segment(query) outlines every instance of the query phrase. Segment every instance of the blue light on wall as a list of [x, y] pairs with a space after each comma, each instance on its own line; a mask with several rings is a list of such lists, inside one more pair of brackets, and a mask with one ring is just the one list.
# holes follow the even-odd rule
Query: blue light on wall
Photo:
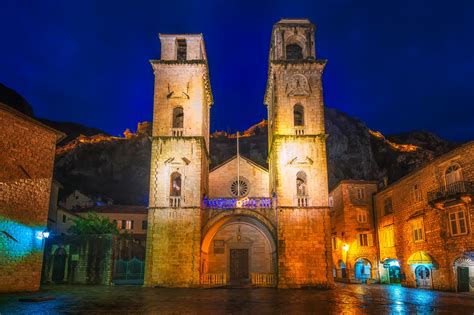
[[44, 243], [45, 233], [48, 233], [45, 226], [30, 226], [16, 222], [7, 218], [0, 216], [0, 256], [9, 259], [20, 259], [36, 251], [42, 251]]

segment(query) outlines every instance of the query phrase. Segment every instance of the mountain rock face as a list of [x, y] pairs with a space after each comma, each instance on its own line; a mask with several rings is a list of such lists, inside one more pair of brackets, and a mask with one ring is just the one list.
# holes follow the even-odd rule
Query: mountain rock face
[[[377, 132], [368, 129], [364, 123], [334, 109], [326, 108], [326, 123], [329, 185], [331, 189], [342, 179], [353, 179], [376, 180], [381, 182], [385, 179], [390, 183], [455, 147], [455, 144], [443, 140], [428, 132], [414, 132], [386, 137]], [[100, 135], [79, 138], [65, 147], [59, 148], [55, 168], [55, 177], [67, 190], [78, 189], [89, 195], [111, 198], [118, 204], [147, 204], [148, 196], [150, 159], [151, 154], [150, 129], [141, 124], [136, 133], [127, 132], [124, 138], [111, 137]], [[267, 122], [262, 121], [243, 132], [240, 138], [240, 154], [267, 168]], [[231, 158], [236, 154], [236, 135], [223, 132], [216, 132], [211, 135], [210, 147], [211, 159], [211, 169]]]
[[19, 94], [14, 90], [0, 83], [0, 102], [13, 108], [31, 117], [34, 117], [33, 109], [29, 103]]
[[[151, 124], [147, 122], [139, 124], [135, 133], [126, 130], [123, 137], [111, 137], [101, 130], [74, 123], [53, 121], [42, 119], [43, 123], [63, 132], [68, 136], [59, 145], [57, 152], [54, 176], [64, 187], [63, 195], [77, 189], [93, 197], [112, 198], [116, 204], [129, 204], [146, 205], [148, 201], [148, 193], [151, 150]], [[328, 173], [330, 190], [342, 179], [360, 179], [393, 182], [410, 172], [454, 148], [456, 144], [441, 139], [432, 133], [421, 131], [414, 131], [385, 137], [377, 131], [370, 130], [363, 122], [335, 109], [326, 108], [325, 116], [327, 140]], [[240, 154], [267, 168], [267, 157], [268, 151], [267, 122], [263, 121], [242, 132], [240, 139]], [[231, 158], [236, 154], [236, 135], [220, 131], [212, 134], [210, 143], [211, 169]], [[0, 101], [34, 118], [33, 109], [24, 98], [12, 89], [0, 84]]]

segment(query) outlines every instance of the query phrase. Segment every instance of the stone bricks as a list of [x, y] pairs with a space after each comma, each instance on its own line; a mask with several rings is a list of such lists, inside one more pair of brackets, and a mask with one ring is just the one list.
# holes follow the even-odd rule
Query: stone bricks
[[[234, 159], [216, 168], [209, 174], [209, 108], [212, 103], [204, 45], [202, 35], [161, 35], [161, 59], [152, 61], [155, 77], [153, 134], [150, 188], [150, 202], [145, 279], [145, 286], [189, 287], [200, 284], [220, 285], [232, 282], [266, 286], [293, 287], [331, 287], [333, 283], [330, 238], [330, 226], [326, 153], [326, 137], [324, 127], [324, 107], [321, 76], [326, 61], [315, 60], [314, 25], [307, 20], [283, 20], [276, 24], [273, 32], [269, 76], [265, 100], [269, 113], [269, 172], [244, 158]], [[230, 185], [237, 177], [237, 160], [240, 166], [241, 175], [249, 184], [248, 198], [271, 200], [267, 205], [250, 207], [235, 203], [235, 208], [212, 209], [203, 203], [204, 198], [220, 198], [234, 198], [230, 192]], [[293, 45], [291, 49], [301, 49], [301, 60], [292, 61], [286, 58], [286, 45]], [[300, 119], [302, 124], [295, 126], [295, 104], [303, 108]], [[184, 113], [176, 124], [175, 113]], [[187, 51], [184, 59], [183, 50], [185, 44]]]
[[[474, 249], [473, 222], [474, 218], [473, 193], [474, 186], [470, 186], [474, 179], [474, 142], [470, 142], [434, 160], [427, 165], [415, 171], [378, 193], [375, 198], [376, 217], [380, 239], [380, 257], [382, 261], [388, 258], [399, 260], [401, 268], [403, 285], [413, 287], [423, 285], [416, 276], [418, 266], [423, 265], [427, 267], [431, 274], [425, 284], [427, 288], [442, 290], [458, 290], [457, 267], [463, 266], [469, 269], [469, 274], [471, 285], [470, 290], [474, 292]], [[450, 214], [461, 211], [465, 215], [466, 233], [459, 235], [453, 235], [450, 219]], [[410, 258], [420, 252], [424, 252], [432, 259], [432, 263], [409, 263]], [[448, 169], [453, 166], [457, 167], [459, 174], [450, 185]], [[381, 264], [380, 269], [383, 283], [387, 281], [386, 269]], [[392, 232], [393, 242], [388, 241], [383, 237], [388, 232]], [[392, 209], [388, 211], [386, 204], [391, 199]], [[417, 226], [421, 229], [420, 235], [414, 231]]]
[[39, 289], [43, 249], [43, 241], [40, 236], [42, 231], [46, 228], [56, 142], [62, 137], [60, 133], [0, 103], [0, 166], [0, 284], [0, 292], [31, 291]]
[[[336, 281], [357, 281], [354, 266], [359, 259], [365, 259], [371, 263], [371, 270], [370, 279], [378, 280], [378, 265], [376, 237], [373, 216], [372, 196], [377, 192], [377, 183], [375, 182], [356, 180], [343, 180], [330, 192], [331, 208], [331, 228], [332, 242], [333, 249], [332, 254], [336, 277]], [[361, 244], [359, 238], [361, 233], [367, 235], [367, 243]], [[340, 270], [345, 268], [345, 274], [343, 278], [344, 271]]]

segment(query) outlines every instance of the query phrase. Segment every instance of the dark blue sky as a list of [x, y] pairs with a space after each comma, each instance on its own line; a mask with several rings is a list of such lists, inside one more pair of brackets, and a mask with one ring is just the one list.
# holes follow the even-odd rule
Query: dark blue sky
[[215, 1], [32, 1], [2, 0], [0, 12], [1, 41], [0, 58], [0, 81], [22, 94], [33, 106], [37, 116], [57, 120], [79, 122], [117, 135], [128, 127], [135, 129], [137, 121], [151, 120], [153, 87], [153, 74], [148, 61], [159, 57], [158, 33], [204, 33], [209, 62], [211, 81], [215, 102], [211, 115], [211, 130], [245, 128], [267, 116], [263, 98], [266, 80], [268, 52], [272, 25], [283, 17], [307, 17], [317, 25], [316, 41], [317, 57], [329, 59], [324, 76], [325, 106], [337, 108], [365, 121], [369, 127], [387, 134], [417, 129], [429, 130], [451, 140], [474, 140], [474, 1], [319, 1], [233, 1], [229, 0]]

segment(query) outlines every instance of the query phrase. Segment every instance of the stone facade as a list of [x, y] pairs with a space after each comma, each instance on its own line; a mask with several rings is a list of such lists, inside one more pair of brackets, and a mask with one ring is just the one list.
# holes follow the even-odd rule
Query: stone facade
[[377, 183], [373, 182], [352, 180], [343, 180], [329, 193], [329, 201], [331, 209], [331, 229], [333, 253], [334, 271], [336, 281], [349, 282], [364, 282], [372, 280], [378, 281], [378, 260], [374, 217], [372, 197], [377, 191]]
[[324, 122], [324, 105], [322, 89], [322, 75], [326, 61], [316, 59], [314, 34], [315, 26], [308, 21], [309, 20], [282, 20], [274, 25], [271, 42], [269, 69], [265, 102], [268, 108], [269, 134], [269, 153], [270, 191], [278, 201], [277, 209], [278, 221], [278, 286], [283, 287], [314, 286], [330, 286], [332, 282], [332, 264], [330, 244], [330, 223], [328, 203], [328, 196], [326, 150], [326, 138]]
[[[218, 197], [230, 198], [234, 197], [230, 188], [233, 181], [237, 180], [237, 173], [240, 172], [240, 177], [244, 180], [249, 183], [249, 190], [247, 194], [250, 197], [266, 197], [270, 196], [269, 191], [269, 180], [268, 171], [264, 168], [244, 157], [241, 156], [235, 157], [213, 169], [209, 175], [209, 197], [212, 198], [220, 198]], [[237, 170], [237, 163], [239, 163], [239, 170]]]
[[201, 35], [160, 35], [161, 47], [161, 59], [152, 61], [155, 76], [154, 111], [150, 192], [145, 275], [145, 285], [181, 287], [235, 283], [267, 286], [294, 287], [311, 286], [328, 287], [332, 285], [332, 262], [330, 244], [330, 222], [328, 202], [324, 107], [321, 78], [325, 61], [315, 59], [314, 25], [304, 20], [282, 20], [274, 26], [271, 43], [268, 81], [265, 98], [269, 117], [269, 171], [240, 156], [226, 162], [209, 172], [209, 111], [212, 101], [204, 43]]
[[474, 191], [474, 142], [470, 142], [436, 159], [424, 167], [412, 173], [384, 189], [375, 196], [375, 211], [378, 228], [380, 255], [380, 272], [382, 282], [390, 282], [387, 261], [393, 261], [400, 265], [401, 271], [400, 280], [404, 286], [443, 290], [474, 291], [474, 238], [473, 233], [474, 207], [473, 203]]
[[52, 181], [52, 177], [56, 143], [62, 138], [62, 134], [15, 110], [0, 104], [0, 215], [0, 284], [0, 292], [33, 291], [39, 289], [44, 241], [41, 234], [46, 228]]

